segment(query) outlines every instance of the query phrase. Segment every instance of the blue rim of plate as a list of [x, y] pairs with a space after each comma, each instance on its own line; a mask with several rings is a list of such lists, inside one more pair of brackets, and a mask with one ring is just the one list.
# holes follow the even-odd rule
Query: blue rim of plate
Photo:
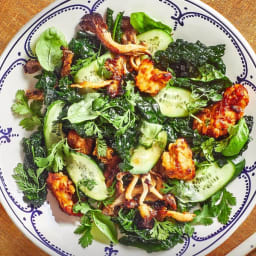
[[[174, 9], [175, 13], [171, 18], [175, 21], [174, 30], [178, 30], [178, 26], [184, 26], [184, 19], [196, 17], [204, 19], [216, 26], [226, 34], [239, 52], [243, 66], [243, 73], [238, 77], [236, 82], [248, 85], [256, 92], [256, 86], [247, 78], [248, 74], [248, 65], [243, 51], [246, 52], [256, 70], [256, 64], [254, 60], [256, 57], [249, 45], [235, 28], [229, 22], [210, 7], [199, 1], [183, 0], [186, 2], [204, 11], [208, 15], [198, 12], [189, 12], [187, 7], [183, 8], [188, 12], [182, 12], [178, 5], [169, 0], [155, 0], [169, 6]], [[18, 227], [22, 227], [22, 231], [26, 230], [28, 234], [38, 241], [42, 249], [46, 250], [46, 247], [52, 251], [60, 255], [73, 255], [64, 251], [46, 239], [35, 226], [35, 218], [43, 213], [39, 209], [29, 206], [25, 208], [20, 206], [15, 200], [9, 192], [0, 168], [0, 190], [4, 200], [5, 208], [15, 216], [14, 220]], [[67, 0], [63, 1], [58, 1], [50, 5], [30, 21], [34, 23], [27, 25], [20, 30], [25, 32], [19, 32], [9, 44], [7, 48], [1, 56], [0, 71], [1, 71], [8, 57], [21, 38], [33, 27], [35, 28], [29, 34], [25, 42], [24, 50], [29, 58], [33, 58], [32, 52], [30, 46], [30, 41], [33, 35], [39, 27], [43, 25], [46, 21], [65, 11], [75, 10], [79, 9], [90, 12], [96, 11], [100, 5], [108, 0], [87, 1], [90, 5], [93, 1], [94, 3], [90, 9], [87, 5], [78, 4], [74, 4], [66, 6], [57, 10], [56, 9], [72, 1], [73, 0]], [[245, 179], [247, 189], [246, 198], [244, 198], [243, 204], [228, 223], [214, 233], [207, 237], [198, 237], [194, 234], [191, 238], [198, 242], [203, 241], [222, 233], [218, 238], [193, 255], [199, 255], [210, 248], [214, 249], [214, 244], [225, 236], [234, 225], [238, 225], [238, 221], [245, 219], [244, 213], [247, 211], [248, 215], [254, 206], [253, 201], [256, 195], [256, 188], [252, 195], [250, 184], [251, 182], [250, 172], [254, 176], [253, 172], [256, 168], [256, 161], [253, 165], [245, 168], [239, 177]], [[24, 223], [24, 219], [20, 219], [9, 202], [6, 193], [17, 208], [26, 213], [30, 214], [30, 220], [37, 235], [31, 232]], [[14, 68], [20, 65], [24, 65], [27, 61], [22, 58], [18, 58], [6, 69], [0, 79], [0, 93], [5, 80]], [[2, 143], [10, 143], [13, 137], [18, 137], [19, 135], [12, 132], [12, 128], [2, 129], [0, 125], [0, 147]], [[119, 251], [114, 248], [113, 243], [103, 249], [105, 256], [119, 255]], [[184, 254], [189, 247], [191, 239], [184, 235], [185, 240], [182, 249], [175, 254], [179, 256]], [[243, 50], [239, 47], [237, 42], [242, 46]], [[250, 201], [246, 200], [250, 197]]]

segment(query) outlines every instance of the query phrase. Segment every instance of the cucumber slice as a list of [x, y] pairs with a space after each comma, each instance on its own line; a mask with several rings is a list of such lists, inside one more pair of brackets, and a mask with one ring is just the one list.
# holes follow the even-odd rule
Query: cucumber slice
[[157, 102], [159, 105], [161, 113], [165, 116], [172, 117], [184, 117], [188, 116], [188, 112], [186, 106], [186, 105], [192, 101], [192, 99], [191, 92], [185, 89], [174, 87], [168, 86], [160, 91], [154, 98]]
[[[107, 188], [105, 183], [105, 179], [101, 170], [95, 162], [95, 161], [88, 156], [80, 153], [71, 152], [68, 158], [67, 165], [67, 170], [70, 177], [76, 186], [78, 186], [81, 191], [86, 195], [91, 198], [100, 201], [105, 199], [108, 197], [108, 193]], [[93, 184], [90, 189], [84, 184], [89, 181], [94, 183]]]
[[57, 122], [59, 116], [62, 110], [65, 103], [59, 100], [54, 102], [49, 106], [46, 115], [44, 119], [44, 132], [45, 144], [48, 151], [54, 143], [55, 144], [60, 141], [64, 137], [64, 133], [62, 131], [62, 124]]
[[146, 44], [149, 48], [150, 53], [151, 53], [153, 56], [155, 52], [159, 50], [165, 50], [172, 41], [173, 43], [173, 38], [167, 33], [160, 29], [154, 29], [143, 33], [137, 36], [138, 43], [146, 43]]
[[201, 202], [206, 200], [214, 194], [221, 189], [227, 184], [242, 171], [245, 165], [244, 161], [235, 162], [231, 160], [221, 168], [220, 168], [215, 161], [208, 166], [197, 170], [195, 178], [189, 181], [184, 182], [184, 187], [180, 195], [176, 195], [181, 201], [185, 203], [190, 202]]
[[94, 82], [99, 82], [104, 80], [97, 74], [98, 68], [99, 70], [99, 65], [109, 58], [112, 58], [112, 56], [110, 52], [108, 52], [106, 53], [95, 60], [88, 65], [82, 68], [75, 74], [74, 78], [74, 82], [77, 83], [81, 83], [85, 81]]
[[167, 132], [163, 131], [159, 133], [159, 134], [156, 141], [154, 142], [150, 148], [146, 148], [140, 144], [136, 149], [135, 148], [131, 157], [130, 164], [133, 168], [128, 171], [133, 174], [144, 174], [150, 171], [157, 162], [159, 159], [166, 146], [167, 142]]

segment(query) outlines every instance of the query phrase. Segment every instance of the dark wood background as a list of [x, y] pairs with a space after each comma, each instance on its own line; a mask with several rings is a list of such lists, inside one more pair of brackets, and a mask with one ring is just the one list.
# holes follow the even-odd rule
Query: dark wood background
[[[24, 24], [28, 22], [31, 18], [45, 7], [55, 1], [51, 0], [0, 0], [0, 55], [8, 43]], [[218, 11], [232, 22], [244, 36], [256, 52], [256, 4], [255, 0], [202, 0], [206, 3]], [[47, 254], [42, 251], [23, 235], [8, 216], [0, 203], [0, 255], [7, 256], [36, 256], [46, 256]], [[256, 231], [256, 206], [251, 214], [242, 225], [238, 228], [234, 234], [219, 247], [207, 256], [220, 256], [225, 255]]]

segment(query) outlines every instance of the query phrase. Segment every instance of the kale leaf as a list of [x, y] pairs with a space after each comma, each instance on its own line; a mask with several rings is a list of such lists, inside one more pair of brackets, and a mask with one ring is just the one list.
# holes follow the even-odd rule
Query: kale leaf
[[97, 37], [88, 33], [80, 31], [78, 31], [78, 32], [75, 39], [74, 37], [69, 44], [69, 48], [74, 54], [74, 58], [75, 60], [82, 59], [86, 59], [92, 56], [101, 49], [101, 44]]
[[173, 69], [177, 76], [178, 77], [197, 77], [199, 74], [199, 68], [206, 64], [211, 64], [219, 70], [225, 75], [226, 68], [224, 63], [221, 58], [224, 54], [225, 49], [225, 45], [221, 45], [211, 46], [208, 47], [199, 41], [195, 43], [188, 42], [181, 39], [177, 39], [176, 41], [170, 44], [166, 50], [156, 52], [155, 57], [155, 61], [158, 67], [165, 70], [169, 68]]
[[25, 201], [36, 206], [41, 206], [46, 199], [47, 192], [46, 185], [47, 172], [42, 172], [37, 166], [35, 160], [36, 157], [45, 157], [46, 151], [43, 142], [43, 135], [41, 131], [34, 132], [29, 138], [24, 138], [22, 142], [24, 152], [25, 152], [24, 162], [22, 166], [22, 164], [18, 164], [14, 171], [14, 178], [17, 183], [19, 188], [23, 191]]
[[178, 243], [183, 243], [182, 235], [185, 229], [191, 234], [193, 233], [193, 228], [186, 226], [188, 225], [179, 224], [175, 222], [166, 221], [162, 222], [155, 220], [154, 225], [152, 229], [139, 229], [137, 225], [139, 218], [138, 219], [139, 213], [132, 209], [128, 211], [124, 210], [120, 210], [117, 217], [113, 220], [118, 223], [120, 227], [120, 230], [123, 235], [119, 240], [119, 242], [125, 245], [138, 247], [147, 251], [148, 252], [154, 252], [158, 251], [167, 250], [173, 247]]

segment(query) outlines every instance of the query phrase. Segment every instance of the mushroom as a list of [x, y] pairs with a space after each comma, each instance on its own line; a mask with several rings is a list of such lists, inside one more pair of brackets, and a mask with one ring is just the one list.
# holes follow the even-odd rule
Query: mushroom
[[107, 48], [112, 52], [117, 54], [128, 55], [136, 55], [134, 56], [145, 54], [151, 55], [150, 54], [148, 50], [147, 47], [143, 46], [144, 45], [130, 44], [120, 44], [116, 42], [112, 39], [111, 33], [108, 30], [107, 24], [104, 21], [102, 17], [99, 13], [90, 13], [92, 14], [87, 14], [83, 17], [81, 23], [80, 21], [80, 25], [83, 31], [89, 31], [96, 34], [99, 39], [105, 46]]
[[180, 222], [189, 222], [193, 220], [193, 219], [196, 215], [192, 213], [188, 212], [183, 212], [183, 213], [176, 211], [161, 209], [163, 210], [158, 211], [158, 217], [161, 219], [163, 219], [167, 217], [170, 217]]

